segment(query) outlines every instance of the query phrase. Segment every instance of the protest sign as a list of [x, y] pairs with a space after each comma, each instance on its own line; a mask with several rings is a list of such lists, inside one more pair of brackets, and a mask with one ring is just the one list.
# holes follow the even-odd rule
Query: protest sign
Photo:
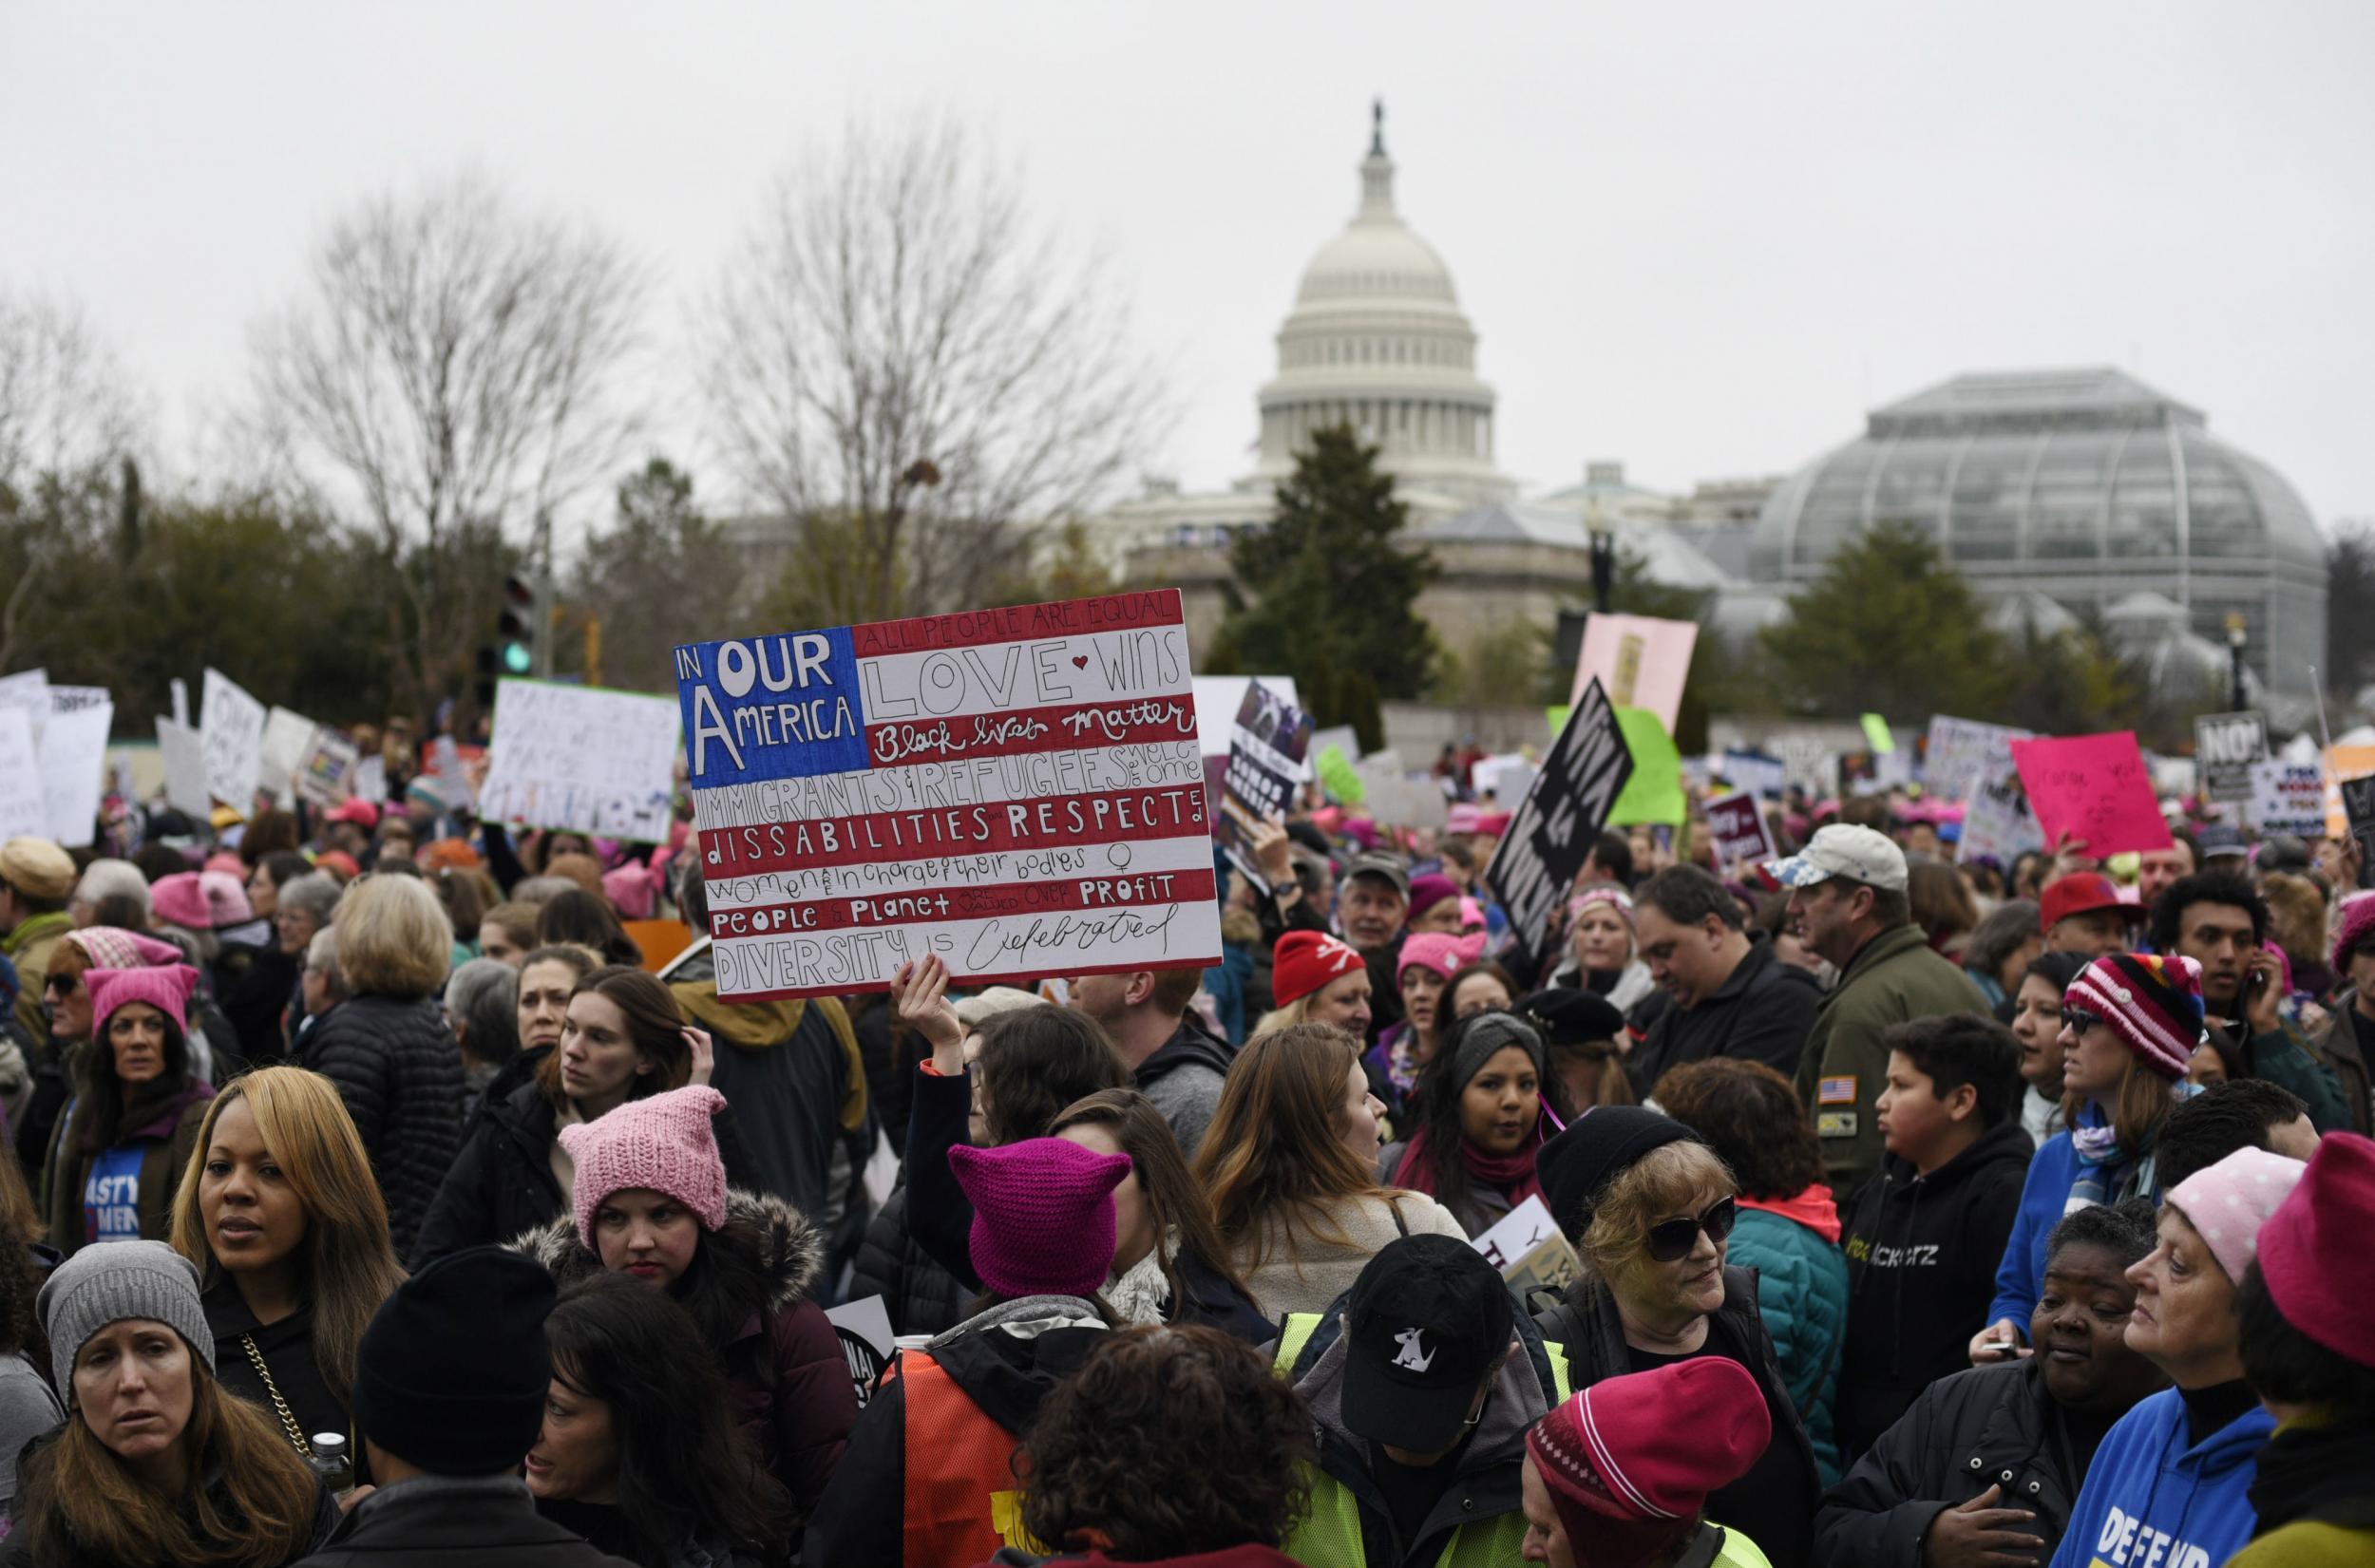
[[1950, 802], [1966, 800], [1987, 779], [1998, 777], [2010, 767], [2010, 742], [2034, 738], [2028, 729], [1992, 725], [1944, 715], [1934, 715], [1928, 723], [1922, 781], [1928, 797]]
[[1873, 712], [1866, 712], [1861, 717], [1861, 726], [1869, 746], [1875, 757], [1885, 757], [1894, 754], [1896, 747], [1892, 731], [1884, 716]]
[[1694, 622], [1595, 612], [1587, 617], [1569, 705], [1579, 703], [1585, 684], [1597, 678], [1614, 708], [1638, 708], [1656, 713], [1664, 730], [1670, 734], [1675, 726], [1700, 627]]
[[201, 824], [207, 820], [211, 810], [207, 779], [205, 752], [199, 733], [184, 723], [160, 716], [155, 720], [159, 749], [165, 776], [165, 796], [168, 805]]
[[937, 954], [960, 986], [1035, 982], [1042, 975], [1210, 966], [1221, 954], [1210, 831], [1181, 595], [1173, 589], [678, 647], [675, 664], [721, 997], [733, 1000], [884, 990], [901, 963]]
[[1580, 1259], [1552, 1219], [1542, 1197], [1530, 1196], [1471, 1242], [1473, 1249], [1499, 1272], [1521, 1302], [1536, 1290], [1557, 1293], [1581, 1274]]
[[348, 798], [361, 759], [359, 749], [341, 733], [325, 727], [317, 731], [310, 749], [296, 770], [295, 788], [300, 797], [316, 805], [332, 806]]
[[2167, 850], [2173, 842], [2133, 731], [2118, 731], [2073, 737], [2042, 738], [2011, 743], [2011, 751], [2031, 808], [2048, 844], [2059, 844], [2065, 834], [2084, 853], [2099, 859], [2125, 851]]
[[107, 743], [113, 717], [112, 702], [51, 713], [38, 746], [49, 836], [66, 849], [91, 845], [96, 836], [96, 820], [101, 806]]
[[1248, 690], [1259, 681], [1290, 707], [1300, 708], [1300, 699], [1294, 677], [1286, 675], [1264, 675], [1256, 677], [1235, 676], [1194, 676], [1193, 694], [1196, 709], [1201, 753], [1206, 757], [1227, 757], [1230, 751], [1235, 723]]
[[1688, 815], [1679, 750], [1656, 714], [1643, 708], [1619, 707], [1614, 710], [1634, 767], [1607, 820], [1608, 825], [1659, 824], [1679, 829]]
[[283, 799], [292, 791], [294, 779], [312, 751], [318, 727], [312, 719], [276, 705], [270, 709], [260, 743], [262, 785]]
[[1720, 864], [1729, 866], [1754, 865], [1776, 855], [1758, 799], [1751, 793], [1740, 792], [1707, 801], [1704, 813]]
[[1310, 717], [1261, 679], [1247, 682], [1232, 727], [1220, 817], [1213, 835], [1239, 871], [1265, 892], [1268, 885], [1254, 863], [1252, 842], [1256, 828], [1282, 817], [1304, 770], [1304, 754], [1312, 734]]
[[1757, 751], [1726, 749], [1715, 770], [1737, 788], [1757, 796], [1778, 799], [1786, 794], [1788, 783], [1787, 765], [1782, 760]]
[[2328, 747], [2324, 755], [2327, 781], [2325, 833], [2339, 840], [2348, 831], [2346, 809], [2334, 781], [2346, 778], [2355, 779], [2375, 772], [2375, 745], [2336, 745]]
[[1552, 909], [1567, 894], [1635, 768], [1618, 715], [1597, 680], [1592, 680], [1573, 705], [1568, 723], [1548, 753], [1532, 789], [1515, 810], [1484, 876], [1522, 943], [1541, 941]]
[[[432, 739], [426, 755], [425, 779], [415, 779], [415, 784], [428, 783], [440, 804], [446, 812], [476, 812], [476, 797], [458, 741], [448, 733]], [[673, 795], [674, 739], [669, 746], [670, 787]], [[654, 838], [665, 837], [665, 828]]]
[[2028, 805], [2019, 776], [2007, 758], [2000, 772], [1984, 778], [1969, 793], [1955, 859], [1966, 863], [1987, 859], [2007, 869], [2021, 855], [2046, 848], [2044, 836]]
[[2248, 805], [2251, 823], [2264, 836], [2288, 835], [2312, 840], [2325, 834], [2327, 826], [2324, 777], [2316, 763], [2291, 763], [2273, 758], [2251, 765], [2252, 793]]
[[211, 666], [204, 671], [201, 689], [201, 733], [206, 788], [213, 797], [244, 815], [252, 810], [261, 770], [261, 746], [269, 712], [261, 703]]
[[[498, 683], [489, 748], [489, 768], [478, 810], [484, 819], [590, 833], [637, 842], [659, 841], [669, 835], [678, 735], [678, 706], [665, 697], [532, 680], [504, 679]], [[457, 761], [452, 783], [461, 783]]]
[[1308, 756], [1316, 758], [1328, 747], [1336, 747], [1348, 762], [1358, 762], [1362, 758], [1363, 752], [1355, 728], [1349, 726], [1339, 726], [1325, 728], [1316, 728], [1310, 740]]
[[[1365, 808], [1379, 825], [1442, 828], [1448, 822], [1448, 804], [1439, 782], [1430, 777], [1411, 778], [1397, 751], [1391, 749], [1363, 758], [1352, 766], [1361, 784]], [[1510, 796], [1504, 803], [1513, 805], [1516, 796]]]
[[1475, 794], [1479, 797], [1492, 795], [1498, 809], [1511, 810], [1530, 789], [1540, 769], [1522, 754], [1507, 753], [1479, 758], [1472, 765], [1471, 776]]
[[1564, 729], [1570, 708], [1570, 705], [1562, 704], [1545, 707], [1545, 714], [1549, 737], [1554, 740]]
[[109, 689], [103, 687], [51, 685], [48, 689], [51, 713], [70, 713], [104, 705], [113, 708], [113, 700]]
[[0, 707], [0, 839], [21, 836], [48, 837], [49, 821], [30, 714], [24, 706]]
[[1315, 769], [1320, 781], [1328, 794], [1342, 804], [1359, 806], [1366, 801], [1364, 784], [1348, 754], [1336, 746], [1331, 745], [1317, 752]]
[[2338, 781], [2338, 791], [2346, 815], [2346, 825], [2350, 836], [2358, 841], [2363, 850], [2366, 863], [2375, 864], [2375, 774], [2365, 777]]
[[2268, 739], [2264, 715], [2254, 710], [2235, 713], [2197, 715], [2194, 722], [2196, 744], [2195, 763], [2198, 793], [2203, 800], [2226, 803], [2248, 801], [2252, 795], [2252, 765], [2268, 758]]

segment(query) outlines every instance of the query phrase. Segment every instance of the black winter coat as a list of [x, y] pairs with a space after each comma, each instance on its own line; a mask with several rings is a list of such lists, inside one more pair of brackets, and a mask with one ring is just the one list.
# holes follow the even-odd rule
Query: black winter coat
[[[1798, 1568], [1820, 1559], [1811, 1555], [1811, 1518], [1822, 1485], [1810, 1437], [1790, 1397], [1758, 1305], [1755, 1275], [1745, 1269], [1725, 1266], [1723, 1304], [1711, 1315], [1704, 1354], [1720, 1354], [1738, 1362], [1750, 1371], [1765, 1397], [1772, 1425], [1768, 1452], [1776, 1445], [1788, 1452], [1787, 1469], [1797, 1478], [1786, 1496], [1776, 1496], [1757, 1472], [1709, 1495], [1706, 1517], [1740, 1532], [1761, 1548], [1775, 1568]], [[1633, 1370], [1618, 1309], [1609, 1294], [1580, 1280], [1533, 1318], [1545, 1340], [1563, 1347], [1569, 1362], [1571, 1389], [1578, 1389]]]
[[556, 1111], [532, 1080], [485, 1104], [440, 1187], [421, 1227], [408, 1262], [415, 1273], [438, 1257], [473, 1246], [505, 1242], [544, 1225], [567, 1210], [567, 1198], [551, 1172], [550, 1150], [558, 1132]]
[[2084, 1478], [2059, 1408], [2044, 1388], [2041, 1363], [2032, 1357], [2016, 1365], [1968, 1369], [1932, 1385], [1825, 1496], [1814, 1524], [1817, 1560], [1840, 1568], [1892, 1568], [1920, 1561], [1920, 1543], [1935, 1516], [2000, 1484], [2003, 1507], [2025, 1509], [2037, 1516], [2028, 1531], [2043, 1539], [2037, 1561], [2051, 1559]]
[[859, 1252], [847, 1298], [854, 1301], [882, 1296], [894, 1334], [939, 1334], [966, 1319], [971, 1294], [921, 1248], [907, 1228], [908, 1191], [902, 1182], [868, 1223]]
[[1822, 994], [1819, 983], [1810, 972], [1778, 959], [1769, 937], [1758, 934], [1744, 957], [1720, 986], [1687, 1011], [1675, 1007], [1660, 992], [1655, 999], [1665, 1001], [1625, 1066], [1637, 1097], [1648, 1097], [1662, 1074], [1677, 1067], [1719, 1057], [1761, 1061], [1788, 1077], [1794, 1075]]
[[324, 1546], [302, 1560], [296, 1568], [634, 1568], [623, 1559], [605, 1555], [575, 1534], [540, 1517], [522, 1481], [506, 1474], [476, 1478], [427, 1476], [382, 1488], [358, 1502]]
[[332, 1081], [360, 1136], [388, 1207], [391, 1240], [398, 1257], [410, 1256], [423, 1222], [457, 1154], [465, 1088], [459, 1048], [436, 1001], [359, 994], [324, 1014], [306, 1041], [296, 1063]]

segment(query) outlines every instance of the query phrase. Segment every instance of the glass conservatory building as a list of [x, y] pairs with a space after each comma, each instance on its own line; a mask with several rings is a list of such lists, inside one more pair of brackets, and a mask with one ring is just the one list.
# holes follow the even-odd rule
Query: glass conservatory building
[[2209, 434], [2201, 412], [2113, 369], [1970, 373], [1870, 413], [1865, 434], [1796, 473], [1771, 495], [1756, 524], [1749, 554], [1750, 577], [1764, 591], [1783, 594], [1819, 574], [1833, 550], [1874, 524], [1904, 520], [1928, 530], [1948, 557], [1991, 599], [2041, 592], [2067, 608], [2105, 610], [2138, 594], [2157, 595], [2183, 608], [2193, 633], [2223, 646], [2230, 612], [2244, 615], [2249, 665], [2274, 690], [2306, 690], [2306, 667], [2322, 659], [2326, 631], [2326, 541], [2298, 494], [2267, 464]]

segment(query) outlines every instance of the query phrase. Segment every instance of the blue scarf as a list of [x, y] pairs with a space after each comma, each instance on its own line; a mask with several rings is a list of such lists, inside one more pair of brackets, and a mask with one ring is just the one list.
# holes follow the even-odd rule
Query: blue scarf
[[[2089, 1099], [2068, 1128], [2080, 1167], [2065, 1202], [2064, 1215], [2088, 1207], [2111, 1203], [2140, 1196], [2157, 1201], [2156, 1157], [2154, 1147], [2159, 1124], [2148, 1129], [2141, 1148], [2128, 1151], [2119, 1145], [2116, 1129], [2100, 1105]], [[2199, 1092], [2198, 1086], [2182, 1080], [2176, 1085], [2176, 1096], [2180, 1102]]]

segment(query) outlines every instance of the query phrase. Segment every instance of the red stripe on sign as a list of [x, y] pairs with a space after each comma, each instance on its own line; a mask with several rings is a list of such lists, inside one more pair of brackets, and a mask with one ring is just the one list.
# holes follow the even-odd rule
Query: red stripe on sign
[[1191, 739], [1199, 735], [1193, 699], [1184, 695], [1101, 703], [1061, 705], [956, 718], [891, 721], [871, 726], [866, 736], [870, 762], [877, 766]]
[[1106, 595], [1093, 598], [858, 625], [850, 629], [856, 657], [861, 657], [979, 646], [998, 642], [1184, 624], [1182, 595], [1174, 589]]
[[1211, 901], [1218, 896], [1214, 873], [1205, 870], [1112, 875], [895, 894], [860, 898], [834, 898], [712, 911], [712, 930], [716, 937], [765, 936], [877, 926], [905, 926], [1004, 916], [1112, 909], [1153, 904]]
[[[1085, 965], [1055, 971], [1000, 973], [952, 976], [952, 982], [967, 990], [1003, 985], [1036, 992], [1041, 982], [1054, 976], [1068, 979], [1079, 976], [1140, 973], [1151, 967], [1144, 961], [1125, 964]], [[808, 987], [783, 988], [733, 993], [720, 998], [735, 1005], [771, 1000], [842, 996], [889, 991], [886, 979]]]
[[699, 835], [705, 875], [713, 878], [799, 869], [1130, 841], [1194, 837], [1209, 833], [1205, 787], [1200, 784], [1053, 797], [1048, 799], [712, 829]]

